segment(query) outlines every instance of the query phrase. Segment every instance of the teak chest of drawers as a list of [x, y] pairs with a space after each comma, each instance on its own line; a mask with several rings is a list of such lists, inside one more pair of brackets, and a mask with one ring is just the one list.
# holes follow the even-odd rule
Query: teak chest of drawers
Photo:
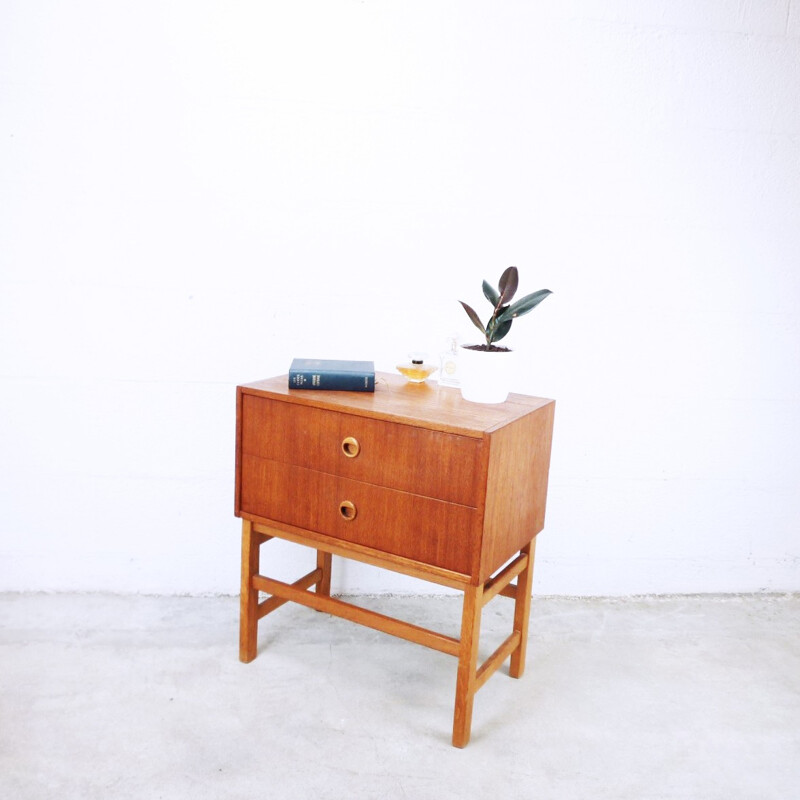
[[[511, 676], [519, 677], [524, 669], [536, 535], [543, 529], [555, 402], [511, 393], [503, 404], [487, 405], [464, 402], [458, 390], [431, 384], [409, 384], [400, 376], [378, 373], [375, 393], [290, 390], [286, 375], [237, 387], [237, 424], [235, 514], [243, 519], [240, 659], [247, 663], [256, 657], [258, 620], [288, 601], [294, 601], [456, 656], [458, 663], [452, 744], [462, 748], [469, 740], [474, 694], [509, 656]], [[346, 557], [464, 591], [461, 638], [453, 638], [330, 597], [332, 555]], [[274, 536], [316, 549], [316, 568], [291, 585], [260, 574], [260, 545]], [[513, 632], [481, 666], [477, 665], [481, 608], [500, 593], [515, 599]], [[271, 596], [259, 601], [259, 591]]]

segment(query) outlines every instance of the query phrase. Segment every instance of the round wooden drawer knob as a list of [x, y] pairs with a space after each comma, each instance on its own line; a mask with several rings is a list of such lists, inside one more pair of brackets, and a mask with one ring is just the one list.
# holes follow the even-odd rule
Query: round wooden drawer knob
[[354, 504], [350, 501], [342, 501], [339, 506], [339, 511], [343, 519], [347, 521], [351, 521], [354, 520], [357, 514], [357, 510]]
[[360, 453], [360, 446], [357, 440], [353, 437], [346, 437], [342, 442], [342, 450], [345, 456], [349, 458], [354, 458]]

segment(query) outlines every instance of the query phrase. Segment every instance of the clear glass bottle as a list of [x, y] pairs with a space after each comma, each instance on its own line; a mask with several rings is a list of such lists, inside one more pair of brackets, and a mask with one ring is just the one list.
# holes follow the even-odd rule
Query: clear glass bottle
[[422, 383], [434, 372], [438, 369], [435, 365], [425, 363], [425, 354], [415, 352], [409, 354], [409, 361], [397, 365], [397, 370], [406, 377], [409, 382], [416, 383]]
[[460, 374], [458, 356], [458, 339], [456, 335], [451, 335], [447, 340], [449, 348], [440, 354], [441, 365], [438, 380], [441, 385], [456, 387], [460, 386]]

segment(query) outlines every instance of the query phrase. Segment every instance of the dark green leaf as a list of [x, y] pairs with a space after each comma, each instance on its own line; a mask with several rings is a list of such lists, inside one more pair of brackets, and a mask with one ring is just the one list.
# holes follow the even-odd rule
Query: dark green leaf
[[488, 282], [484, 280], [482, 286], [484, 295], [493, 307], [497, 307], [500, 299], [500, 295]]
[[529, 312], [539, 304], [543, 300], [552, 293], [550, 290], [543, 289], [524, 297], [515, 303], [511, 305], [498, 316], [497, 321], [499, 323], [513, 319], [523, 315]]
[[493, 336], [498, 324], [498, 317], [509, 307], [506, 305], [497, 308], [492, 316], [487, 323], [486, 328], [487, 336]]
[[512, 266], [506, 269], [501, 276], [499, 284], [500, 294], [500, 300], [495, 305], [503, 305], [509, 303], [517, 291], [518, 285], [518, 272], [517, 268]]
[[492, 338], [490, 343], [498, 341], [504, 338], [507, 334], [512, 324], [513, 320], [509, 319], [507, 321], [497, 324], [493, 332]]
[[484, 326], [477, 314], [470, 306], [462, 301], [459, 301], [463, 307], [470, 319], [477, 328], [485, 335], [486, 331]]

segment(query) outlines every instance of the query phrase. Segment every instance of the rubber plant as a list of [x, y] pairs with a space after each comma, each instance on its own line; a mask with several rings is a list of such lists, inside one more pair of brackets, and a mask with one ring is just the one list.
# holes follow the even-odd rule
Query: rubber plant
[[472, 307], [463, 301], [459, 301], [472, 322], [485, 337], [485, 344], [475, 345], [465, 345], [468, 349], [492, 352], [505, 352], [509, 349], [495, 344], [507, 335], [515, 319], [530, 312], [552, 292], [546, 288], [523, 297], [515, 302], [511, 302], [517, 292], [519, 276], [517, 268], [511, 265], [501, 274], [497, 290], [484, 279], [482, 286], [483, 294], [493, 307], [493, 312], [486, 325], [482, 323], [481, 319]]

